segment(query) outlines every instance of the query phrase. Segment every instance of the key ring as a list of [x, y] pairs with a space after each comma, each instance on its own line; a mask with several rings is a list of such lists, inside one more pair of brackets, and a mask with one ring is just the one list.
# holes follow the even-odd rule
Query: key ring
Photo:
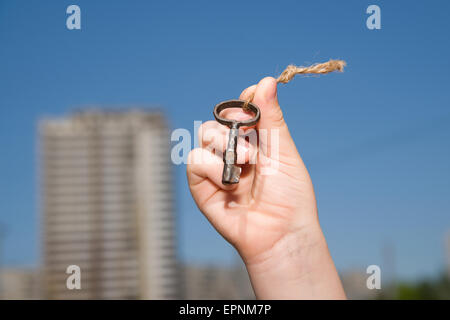
[[230, 128], [234, 127], [238, 128], [242, 126], [253, 126], [259, 121], [260, 117], [260, 111], [258, 107], [250, 102], [248, 102], [247, 108], [256, 115], [251, 119], [242, 121], [233, 120], [220, 117], [220, 114], [223, 110], [231, 108], [242, 108], [246, 101], [240, 100], [229, 100], [220, 103], [215, 106], [213, 114], [215, 118], [220, 124], [228, 126]]
[[230, 128], [228, 144], [223, 154], [224, 167], [222, 177], [222, 184], [227, 185], [239, 183], [242, 168], [236, 165], [237, 159], [237, 141], [239, 133], [239, 128], [245, 126], [253, 126], [260, 120], [260, 111], [258, 107], [249, 102], [247, 108], [255, 114], [254, 118], [247, 120], [239, 121], [220, 117], [221, 110], [222, 111], [229, 108], [243, 108], [246, 102], [241, 100], [230, 100], [219, 103], [215, 106], [213, 114], [215, 118], [220, 124], [228, 126]]

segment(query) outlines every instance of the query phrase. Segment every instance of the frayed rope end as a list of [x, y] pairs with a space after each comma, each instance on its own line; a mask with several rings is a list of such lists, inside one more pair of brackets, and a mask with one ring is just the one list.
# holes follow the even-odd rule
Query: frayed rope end
[[[293, 65], [288, 65], [287, 67], [280, 75], [277, 79], [277, 83], [287, 83], [293, 79], [297, 74], [325, 74], [330, 73], [335, 71], [339, 72], [343, 72], [346, 65], [346, 62], [342, 60], [335, 60], [331, 59], [327, 62], [314, 64], [308, 67], [300, 67]], [[252, 94], [242, 107], [244, 111], [249, 111], [248, 103], [252, 101], [254, 97], [254, 94]]]
[[280, 75], [277, 79], [277, 83], [287, 83], [291, 80], [298, 74], [324, 74], [336, 71], [343, 72], [345, 65], [346, 67], [346, 62], [342, 60], [329, 60], [328, 62], [315, 64], [308, 67], [298, 67], [294, 65], [289, 65]]

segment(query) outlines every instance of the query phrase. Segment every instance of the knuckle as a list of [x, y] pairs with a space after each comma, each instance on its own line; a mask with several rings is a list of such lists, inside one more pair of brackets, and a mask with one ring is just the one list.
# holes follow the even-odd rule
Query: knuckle
[[194, 159], [199, 157], [200, 155], [201, 157], [202, 149], [200, 148], [195, 148], [190, 151], [187, 158], [188, 168], [188, 172], [190, 169], [192, 164], [195, 164]]

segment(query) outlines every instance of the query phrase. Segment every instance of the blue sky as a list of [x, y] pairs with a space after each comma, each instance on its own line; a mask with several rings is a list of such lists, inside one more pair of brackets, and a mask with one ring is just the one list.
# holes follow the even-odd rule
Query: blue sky
[[[383, 265], [381, 249], [389, 243], [395, 248], [395, 271], [399, 277], [412, 278], [436, 274], [444, 265], [443, 237], [450, 227], [450, 92], [448, 76], [450, 72], [449, 18], [450, 3], [445, 1], [159, 1], [1, 1], [0, 6], [0, 222], [8, 228], [1, 255], [4, 265], [36, 265], [39, 258], [38, 230], [39, 220], [36, 191], [36, 123], [41, 116], [60, 116], [86, 105], [112, 106], [155, 105], [164, 108], [172, 129], [185, 128], [192, 132], [194, 120], [211, 120], [213, 106], [220, 101], [237, 97], [243, 89], [268, 75], [277, 76], [288, 63], [306, 64], [338, 58], [349, 62], [345, 73], [319, 77], [297, 78], [289, 84], [279, 86], [279, 98], [290, 129], [315, 184], [321, 222], [337, 266], [342, 270], [352, 268], [362, 271], [370, 264]], [[237, 260], [233, 250], [209, 225], [199, 212], [190, 196], [183, 166], [175, 166], [176, 190], [180, 253], [182, 259], [189, 262], [230, 264]], [[66, 9], [72, 3], [81, 7], [82, 29], [70, 31], [66, 27]], [[381, 7], [382, 30], [366, 29], [366, 9], [372, 3]]]

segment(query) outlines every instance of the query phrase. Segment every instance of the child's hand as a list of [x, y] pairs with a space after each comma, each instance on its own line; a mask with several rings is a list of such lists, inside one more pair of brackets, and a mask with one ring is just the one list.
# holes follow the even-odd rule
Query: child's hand
[[[254, 93], [253, 103], [261, 109], [261, 118], [256, 127], [263, 145], [257, 153], [257, 147], [239, 139], [238, 146], [238, 162], [243, 163], [240, 182], [236, 185], [224, 186], [221, 181], [222, 177], [223, 163], [220, 155], [215, 155], [212, 149], [225, 150], [229, 129], [214, 121], [205, 122], [199, 132], [201, 147], [190, 152], [187, 170], [188, 181], [193, 197], [200, 209], [221, 235], [237, 249], [246, 264], [257, 298], [268, 299], [293, 299], [302, 298], [319, 299], [346, 298], [318, 222], [316, 201], [311, 180], [293, 141], [283, 117], [277, 98], [277, 84], [275, 79], [269, 77], [243, 91], [239, 99], [246, 100]], [[250, 117], [244, 111], [225, 110], [228, 118], [239, 119]], [[248, 164], [250, 157], [256, 154], [256, 164]], [[211, 157], [216, 159], [212, 164]], [[264, 134], [268, 135], [261, 139]]]

